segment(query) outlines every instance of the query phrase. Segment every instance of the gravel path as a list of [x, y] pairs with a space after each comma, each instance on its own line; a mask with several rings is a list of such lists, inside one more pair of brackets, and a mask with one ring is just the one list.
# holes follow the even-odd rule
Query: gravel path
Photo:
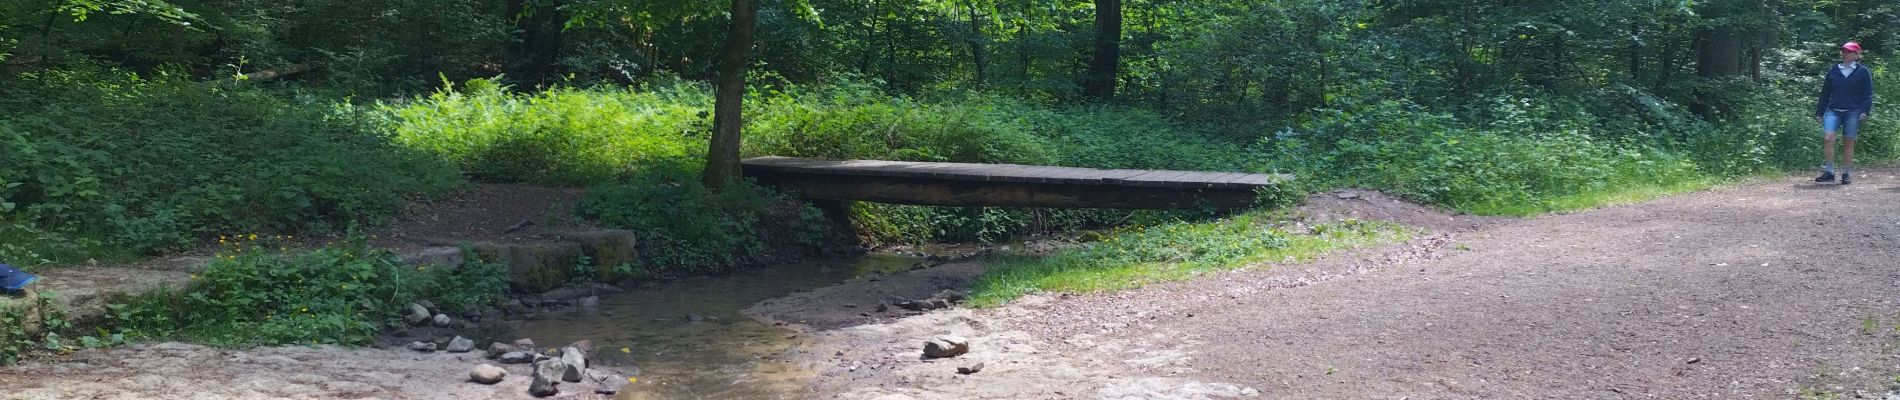
[[[1002, 308], [839, 329], [838, 348], [885, 351], [871, 361], [834, 357], [820, 385], [853, 398], [1064, 398], [1483, 399], [1694, 399], [1880, 397], [1895, 381], [1900, 317], [1900, 187], [1895, 168], [1866, 170], [1854, 186], [1816, 185], [1791, 178], [1590, 211], [1498, 222], [1394, 246], [1344, 254], [1306, 265], [1225, 274], [1105, 295], [1038, 297]], [[972, 357], [1009, 369], [959, 377], [946, 369], [957, 362], [915, 360], [917, 341], [939, 333], [974, 337]], [[886, 366], [882, 373], [837, 368], [855, 364]]]

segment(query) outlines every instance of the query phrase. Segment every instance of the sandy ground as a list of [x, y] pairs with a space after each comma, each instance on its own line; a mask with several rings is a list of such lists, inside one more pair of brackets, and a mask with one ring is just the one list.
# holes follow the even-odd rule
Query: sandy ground
[[[1900, 317], [1900, 182], [1894, 169], [1870, 169], [1853, 186], [1817, 185], [1790, 178], [1589, 211], [1519, 220], [1475, 219], [1445, 215], [1366, 192], [1318, 196], [1308, 210], [1318, 218], [1388, 218], [1435, 231], [1408, 243], [1342, 252], [1306, 264], [1270, 266], [1108, 294], [1033, 296], [1004, 307], [981, 310], [958, 308], [918, 314], [865, 311], [879, 298], [917, 296], [965, 282], [981, 265], [957, 263], [765, 301], [746, 312], [761, 320], [779, 323], [810, 339], [773, 360], [810, 369], [796, 398], [891, 399], [1497, 399], [1785, 399], [1823, 393], [1879, 399], [1896, 380]], [[471, 361], [399, 351], [291, 347], [233, 351], [146, 345], [84, 352], [0, 370], [0, 398], [508, 398], [524, 396], [525, 370], [494, 387], [463, 383]], [[944, 333], [967, 337], [973, 350], [957, 358], [925, 360], [918, 354], [924, 340]], [[972, 375], [955, 371], [979, 363], [985, 367]]]
[[[829, 344], [810, 354], [826, 371], [815, 385], [842, 398], [907, 399], [1203, 398], [1344, 399], [1664, 399], [1833, 398], [1880, 398], [1895, 381], [1900, 306], [1900, 184], [1892, 168], [1865, 171], [1854, 186], [1818, 185], [1791, 178], [1596, 210], [1512, 221], [1448, 221], [1437, 234], [1411, 243], [1340, 254], [1314, 263], [1231, 273], [1110, 294], [1034, 297], [996, 310], [961, 310], [838, 329]], [[972, 354], [944, 361], [918, 359], [922, 341], [940, 333], [971, 337]], [[974, 375], [956, 375], [953, 367], [981, 361], [989, 367]]]

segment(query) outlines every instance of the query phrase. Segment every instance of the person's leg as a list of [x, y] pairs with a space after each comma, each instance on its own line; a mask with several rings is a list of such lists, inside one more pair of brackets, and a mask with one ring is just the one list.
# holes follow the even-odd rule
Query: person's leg
[[1839, 115], [1842, 120], [1843, 151], [1841, 176], [1843, 184], [1851, 183], [1851, 174], [1853, 171], [1853, 165], [1855, 145], [1859, 131], [1859, 112], [1851, 112], [1846, 115]]
[[1837, 114], [1830, 110], [1824, 111], [1822, 119], [1823, 139], [1823, 150], [1824, 163], [1822, 167], [1822, 175], [1815, 180], [1819, 182], [1834, 182], [1834, 144], [1840, 120]]

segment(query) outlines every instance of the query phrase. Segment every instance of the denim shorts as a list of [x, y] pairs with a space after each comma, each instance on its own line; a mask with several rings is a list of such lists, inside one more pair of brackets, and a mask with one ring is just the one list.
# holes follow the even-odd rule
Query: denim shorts
[[1822, 124], [1824, 133], [1840, 132], [1847, 139], [1856, 139], [1858, 135], [1861, 121], [1859, 117], [1867, 112], [1856, 110], [1837, 110], [1829, 109], [1824, 112]]

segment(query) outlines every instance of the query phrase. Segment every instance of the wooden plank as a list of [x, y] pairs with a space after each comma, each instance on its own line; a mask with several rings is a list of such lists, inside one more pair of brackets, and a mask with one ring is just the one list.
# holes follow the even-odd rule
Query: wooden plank
[[1181, 183], [1175, 179], [1190, 172], [1185, 171], [1155, 171], [1123, 180], [1124, 184], [1129, 186], [1148, 187], [1180, 187]]
[[1074, 185], [1099, 185], [1103, 183], [1103, 171], [1095, 169], [1066, 167], [1059, 170], [1053, 176], [1049, 177], [1051, 182]]
[[1029, 183], [1042, 183], [1046, 181], [1039, 172], [1040, 167], [1032, 166], [1011, 165], [1009, 166], [996, 168], [985, 171], [985, 181], [1000, 182]]
[[1210, 186], [1217, 188], [1232, 188], [1244, 186], [1233, 183], [1233, 180], [1248, 175], [1248, 173], [1228, 172], [1226, 173], [1222, 173], [1209, 179]]

